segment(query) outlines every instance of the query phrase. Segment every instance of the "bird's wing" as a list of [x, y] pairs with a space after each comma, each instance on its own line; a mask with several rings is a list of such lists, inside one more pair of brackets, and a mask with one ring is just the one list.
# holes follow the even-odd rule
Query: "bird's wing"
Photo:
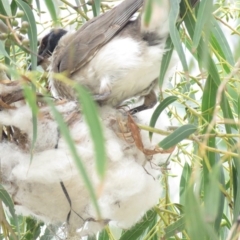
[[54, 72], [61, 72], [66, 71], [71, 74], [83, 66], [92, 59], [93, 56], [97, 53], [99, 49], [116, 35], [127, 23], [133, 14], [139, 10], [143, 4], [143, 0], [126, 0], [111, 10], [89, 21], [85, 24], [73, 35], [71, 40], [57, 55], [53, 61], [53, 65], [52, 68]]

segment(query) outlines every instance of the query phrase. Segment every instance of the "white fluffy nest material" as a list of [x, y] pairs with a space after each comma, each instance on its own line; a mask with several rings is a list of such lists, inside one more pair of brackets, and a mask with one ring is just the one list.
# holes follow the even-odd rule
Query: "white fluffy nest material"
[[[101, 222], [98, 218], [90, 197], [72, 157], [67, 144], [59, 132], [58, 126], [51, 114], [48, 106], [41, 107], [38, 117], [38, 135], [32, 161], [30, 165], [30, 147], [32, 135], [32, 115], [31, 110], [26, 104], [10, 109], [3, 106], [0, 110], [0, 125], [12, 126], [14, 131], [18, 133], [18, 140], [12, 141], [3, 140], [0, 144], [1, 172], [2, 184], [12, 197], [18, 214], [29, 215], [41, 220], [48, 224], [62, 224], [67, 221], [66, 233], [69, 238], [95, 233], [103, 228], [106, 223], [110, 222], [121, 228], [128, 229], [142, 217], [144, 213], [158, 203], [162, 188], [159, 179], [161, 172], [157, 165], [168, 158], [169, 154], [156, 154], [152, 156], [147, 156], [137, 148], [127, 124], [127, 116], [120, 111], [107, 106], [99, 107], [98, 111], [104, 132], [108, 163], [107, 170], [103, 186], [99, 192], [100, 181], [95, 169], [95, 156], [92, 142], [87, 125], [75, 102], [61, 102], [56, 104], [58, 110], [67, 122], [78, 152], [82, 159], [88, 174], [98, 195], [98, 202], [101, 212]], [[148, 132], [140, 130], [140, 135], [143, 145], [146, 149], [152, 149], [162, 138], [155, 133], [151, 144], [148, 137]], [[134, 116], [134, 121], [148, 125], [151, 112], [145, 111]], [[14, 90], [13, 86], [0, 85], [0, 99], [6, 99], [7, 94]], [[71, 206], [63, 189], [64, 187], [71, 201]], [[163, 127], [163, 123], [159, 120], [157, 125]], [[25, 136], [21, 140], [20, 136]], [[69, 211], [71, 213], [68, 220]]]

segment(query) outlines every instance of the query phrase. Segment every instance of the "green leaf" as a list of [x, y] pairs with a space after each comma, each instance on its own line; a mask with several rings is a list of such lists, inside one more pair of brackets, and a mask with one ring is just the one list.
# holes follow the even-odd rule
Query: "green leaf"
[[186, 226], [187, 232], [190, 238], [191, 239], [198, 240], [207, 239], [212, 240], [216, 240], [220, 239], [218, 237], [212, 228], [207, 224], [202, 212], [199, 201], [197, 199], [193, 189], [194, 189], [194, 185], [190, 184], [186, 191], [185, 201], [185, 208]]
[[[213, 59], [211, 57], [209, 53], [206, 53], [206, 46], [202, 39], [201, 39], [198, 47], [197, 50], [199, 58], [198, 61], [199, 65], [205, 66], [215, 83], [217, 88], [221, 83], [221, 80], [215, 63]], [[186, 12], [186, 14], [184, 14], [184, 21], [185, 27], [186, 27], [191, 38], [193, 37], [195, 26], [195, 21], [194, 19], [187, 9], [186, 5], [184, 1], [183, 2], [182, 0], [181, 5], [182, 12]], [[226, 97], [224, 91], [222, 95], [221, 108], [223, 112], [224, 118], [228, 118], [233, 120], [234, 122], [234, 118], [227, 98]], [[231, 132], [231, 127], [237, 129], [237, 128], [236, 124], [230, 124], [232, 125], [225, 124], [226, 131], [229, 133]], [[206, 60], [207, 57], [207, 62]]]
[[40, 240], [48, 240], [52, 239], [51, 235], [52, 237], [52, 230], [50, 230], [47, 226], [44, 232], [44, 234], [43, 232], [40, 238]]
[[[36, 5], [39, 13], [41, 12], [41, 9], [40, 0], [34, 0], [36, 1]], [[45, 0], [45, 1], [46, 1], [47, 0]]]
[[11, 17], [12, 15], [11, 9], [9, 3], [9, 1], [7, 0], [1, 0], [0, 3], [0, 13], [1, 13], [6, 16]]
[[225, 60], [225, 56], [223, 51], [222, 50], [221, 45], [219, 45], [219, 43], [217, 39], [216, 39], [214, 35], [213, 36], [212, 34], [210, 39], [212, 47], [214, 48], [217, 53], [216, 57], [218, 58], [219, 62], [221, 62], [224, 70], [228, 73], [230, 73], [231, 70], [228, 64], [229, 63], [224, 62]]
[[[217, 217], [219, 208], [220, 200], [220, 196], [221, 194], [219, 184], [219, 177], [220, 173], [219, 170], [220, 170], [219, 166], [215, 166], [209, 174], [209, 179], [206, 186], [204, 190], [204, 201], [205, 205], [204, 207], [205, 213], [205, 218], [208, 219], [208, 223], [212, 224], [213, 223], [214, 223]], [[221, 214], [219, 215], [222, 215], [222, 211], [221, 209]]]
[[180, 204], [184, 205], [185, 201], [185, 192], [187, 188], [191, 173], [191, 168], [187, 162], [185, 162], [182, 173], [180, 181]]
[[[215, 220], [215, 225], [214, 225], [216, 232], [220, 232], [222, 226], [221, 225], [223, 217], [225, 204], [225, 196], [221, 190], [220, 192], [219, 201], [216, 219]], [[222, 166], [220, 166], [219, 169], [219, 173], [218, 180], [222, 187], [226, 192], [225, 184], [225, 180], [224, 171]]]
[[58, 18], [56, 10], [56, 5], [55, 7], [54, 1], [50, 0], [45, 0], [45, 3], [47, 7], [52, 19], [54, 23], [55, 26], [58, 22]]
[[[203, 162], [203, 170], [204, 188], [204, 192], [205, 214], [207, 219], [209, 219], [209, 224], [214, 223], [216, 231], [218, 231], [220, 227], [223, 212], [224, 202], [224, 196], [220, 195], [220, 190], [218, 186], [221, 179], [220, 169], [216, 164], [220, 161], [219, 154], [214, 152], [206, 151], [205, 158]], [[212, 120], [214, 108], [216, 104], [217, 89], [216, 84], [213, 79], [211, 75], [209, 75], [206, 82], [204, 89], [202, 100], [202, 115], [205, 120], [208, 124], [206, 125], [208, 126]], [[216, 138], [209, 138], [206, 145], [212, 148], [216, 148]], [[207, 129], [207, 127], [202, 131], [205, 133]], [[209, 165], [212, 169], [212, 171], [209, 170]], [[215, 133], [212, 130], [211, 133]], [[220, 182], [224, 185], [224, 183]]]
[[[32, 218], [28, 217], [26, 219], [26, 229], [28, 233], [30, 233], [32, 234], [29, 234], [29, 238], [25, 238], [30, 240], [34, 239], [38, 239], [39, 235], [40, 237], [41, 232], [41, 228], [44, 224], [43, 222], [39, 222], [36, 220]], [[30, 238], [31, 235], [32, 238]]]
[[[216, 101], [217, 91], [217, 87], [211, 75], [209, 75], [206, 82], [203, 93], [202, 102], [202, 115], [206, 122], [210, 123], [212, 119], [213, 115], [213, 113]], [[203, 133], [206, 131], [207, 127], [206, 128]]]
[[100, 0], [93, 0], [92, 3], [92, 9], [94, 16], [95, 17], [99, 15], [100, 14], [100, 10], [101, 2]]
[[1, 56], [1, 55], [7, 57], [10, 61], [11, 59], [9, 55], [5, 49], [4, 44], [4, 42], [0, 40], [0, 58]]
[[103, 179], [105, 175], [107, 158], [106, 157], [105, 144], [105, 140], [103, 134], [102, 127], [100, 123], [99, 117], [98, 117], [96, 104], [93, 100], [89, 92], [85, 90], [82, 86], [78, 85], [76, 85], [76, 90], [78, 94], [78, 98], [80, 103], [81, 103], [82, 110], [89, 128], [90, 132], [94, 145], [96, 159], [96, 163], [97, 171], [102, 180]]
[[[233, 221], [236, 221], [238, 219], [240, 211], [240, 203], [239, 205], [240, 199], [240, 164], [239, 158], [235, 157], [234, 156], [233, 161], [234, 165], [232, 167], [233, 175], [233, 179], [234, 203], [233, 213], [234, 217], [233, 216]], [[237, 141], [233, 140], [228, 141], [233, 144], [236, 144], [236, 142]], [[234, 151], [235, 153], [238, 151]]]
[[29, 6], [29, 5], [24, 2], [21, 0], [15, 0], [20, 9], [24, 12], [24, 15], [23, 20], [27, 21], [29, 24], [28, 35], [30, 43], [31, 57], [31, 65], [33, 70], [35, 70], [37, 66], [37, 32], [36, 23], [32, 10]]
[[124, 233], [123, 234], [120, 239], [120, 240], [124, 240], [137, 239], [142, 235], [153, 221], [155, 221], [155, 219], [157, 215], [156, 211], [151, 210], [149, 211], [148, 211], [140, 222], [139, 222], [129, 230]]
[[181, 141], [185, 139], [195, 132], [197, 129], [197, 127], [191, 124], [187, 124], [187, 125], [182, 126], [175, 130], [175, 131], [165, 138], [158, 144], [159, 146], [160, 147], [164, 149], [168, 149], [174, 146]]
[[146, 6], [144, 10], [144, 23], [147, 27], [149, 24], [151, 19], [152, 13], [152, 6], [153, 0], [150, 0], [146, 2]]
[[165, 49], [167, 49], [167, 51], [163, 56], [162, 58], [160, 72], [158, 81], [160, 88], [162, 88], [164, 80], [165, 75], [168, 69], [169, 63], [171, 59], [173, 50], [174, 48], [172, 41], [170, 37], [170, 35], [167, 40], [165, 45]]
[[5, 205], [9, 210], [9, 211], [12, 216], [13, 217], [15, 218], [16, 217], [15, 212], [14, 205], [11, 198], [8, 193], [0, 183], [0, 198]]
[[[210, 20], [211, 18], [212, 12], [212, 8], [213, 2], [210, 0], [203, 0], [201, 1], [200, 2], [197, 17], [194, 34], [193, 37], [193, 49], [196, 49], [200, 41], [203, 28], [205, 28], [205, 33], [208, 32], [209, 32], [209, 26], [212, 24], [209, 24], [209, 18]], [[207, 23], [208, 21], [208, 24], [205, 23]]]
[[12, 15], [15, 15], [17, 11], [18, 7], [15, 1], [16, 0], [13, 0], [11, 3], [10, 8], [11, 6]]
[[98, 240], [109, 240], [109, 237], [107, 232], [105, 228], [104, 230], [101, 231], [99, 235]]
[[224, 54], [224, 59], [232, 66], [234, 66], [235, 63], [232, 52], [227, 39], [226, 39], [225, 35], [222, 30], [218, 23], [215, 19], [212, 19], [212, 26], [213, 26], [211, 30], [216, 40], [221, 48], [221, 50]]
[[183, 67], [184, 71], [188, 72], [188, 67], [186, 59], [186, 55], [183, 50], [182, 45], [180, 38], [180, 36], [176, 26], [176, 24], [179, 14], [179, 0], [170, 0], [171, 6], [170, 12], [169, 15], [169, 26], [171, 39], [176, 50], [177, 51]]
[[182, 217], [164, 229], [165, 235], [164, 234], [164, 239], [167, 239], [175, 235], [180, 232], [182, 232], [185, 228], [185, 217]]
[[[157, 121], [157, 120], [164, 109], [173, 102], [177, 100], [179, 98], [175, 96], [170, 96], [166, 98], [157, 106], [157, 107], [152, 115], [150, 122], [150, 124], [148, 124], [152, 127], [155, 127], [155, 125]], [[153, 134], [152, 132], [149, 132], [149, 137], [151, 141]]]
[[51, 100], [47, 98], [45, 98], [46, 103], [49, 105], [52, 111], [54, 117], [58, 124], [60, 131], [68, 145], [70, 151], [72, 155], [77, 167], [90, 194], [91, 199], [99, 217], [101, 216], [99, 207], [97, 203], [97, 197], [90, 179], [88, 175], [84, 165], [78, 153], [74, 142], [71, 136], [67, 126], [61, 114], [59, 113]]
[[36, 93], [34, 89], [27, 85], [23, 85], [23, 90], [25, 99], [29, 105], [31, 109], [32, 113], [33, 132], [33, 136], [31, 146], [31, 158], [30, 162], [32, 161], [34, 150], [35, 145], [37, 138], [37, 118], [38, 110], [39, 110], [36, 102]]

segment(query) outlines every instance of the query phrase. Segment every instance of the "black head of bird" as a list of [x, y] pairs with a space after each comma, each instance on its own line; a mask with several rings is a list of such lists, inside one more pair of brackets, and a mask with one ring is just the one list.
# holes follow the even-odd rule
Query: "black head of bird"
[[67, 31], [63, 29], [53, 29], [47, 35], [42, 38], [38, 51], [37, 65], [41, 65], [42, 66], [44, 70], [46, 70], [50, 63], [48, 59], [52, 54], [59, 41], [62, 37], [64, 35], [68, 32]]
[[[168, 23], [170, 4], [170, 0], [153, 1], [151, 20], [146, 24], [144, 20], [144, 11], [134, 21], [130, 18], [143, 6], [143, 0], [126, 0], [111, 10], [89, 21], [85, 24], [76, 32], [72, 34], [66, 34], [59, 42], [53, 53], [50, 69], [50, 78], [49, 78], [52, 94], [58, 98], [64, 98], [72, 100], [76, 98], [75, 92], [72, 87], [54, 78], [55, 73], [60, 73], [65, 72], [69, 78], [86, 87], [92, 94], [97, 101], [114, 106], [118, 106], [125, 100], [135, 96], [148, 96], [145, 100], [144, 106], [135, 109], [136, 111], [145, 109], [152, 106], [156, 103], [156, 99], [154, 89], [156, 86], [162, 57], [165, 52], [165, 44], [169, 31]], [[48, 42], [43, 46], [52, 46], [49, 42], [54, 35], [49, 34], [44, 40]], [[46, 49], [40, 51], [39, 54], [46, 53]]]

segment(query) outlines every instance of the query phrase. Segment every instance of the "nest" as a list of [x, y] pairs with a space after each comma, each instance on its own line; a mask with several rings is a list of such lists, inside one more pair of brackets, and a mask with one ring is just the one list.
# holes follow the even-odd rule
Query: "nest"
[[[139, 127], [138, 127], [130, 113], [126, 112], [125, 111], [125, 115], [127, 115], [127, 119], [123, 119], [123, 117], [119, 115], [115, 119], [118, 124], [118, 129], [116, 129], [116, 134], [130, 144], [135, 143], [136, 147], [146, 155], [151, 157], [153, 155], [160, 153], [171, 153], [174, 149], [170, 149], [166, 151], [163, 150], [157, 146], [153, 149], [149, 149], [144, 147], [141, 136]], [[0, 82], [3, 85], [7, 88], [12, 89], [11, 92], [7, 90], [5, 94], [0, 95], [0, 109], [16, 109], [16, 106], [13, 106], [14, 103], [21, 101], [21, 104], [26, 104], [20, 82], [16, 81], [10, 82], [12, 81], [6, 81], [4, 82]], [[16, 127], [12, 126], [10, 127], [2, 126], [0, 130], [1, 130], [0, 136], [0, 140], [7, 140], [14, 143], [18, 145], [25, 150], [28, 139], [25, 133], [21, 132], [21, 130]], [[66, 120], [67, 124], [70, 125], [76, 120], [79, 113], [75, 111], [68, 116]], [[46, 106], [42, 99], [44, 95], [36, 94], [37, 100], [37, 104], [40, 108]], [[65, 103], [65, 101], [56, 100], [55, 103], [57, 105]]]
[[[21, 84], [17, 83], [0, 85], [0, 90], [6, 90], [0, 92], [0, 123], [5, 124], [2, 128], [2, 144], [0, 141], [1, 164], [3, 185], [12, 197], [18, 214], [30, 215], [45, 222], [57, 225], [66, 222], [68, 237], [77, 235], [76, 230], [81, 228], [81, 235], [91, 234], [101, 229], [106, 223], [111, 222], [122, 228], [129, 228], [139, 220], [143, 214], [157, 203], [161, 192], [161, 186], [158, 181], [158, 177], [161, 173], [159, 168], [152, 168], [151, 162], [159, 161], [159, 157], [154, 157], [155, 154], [163, 152], [158, 148], [152, 148], [149, 142], [146, 146], [148, 133], [139, 130], [136, 121], [143, 123], [141, 119], [132, 116], [123, 110], [117, 110], [107, 106], [99, 107], [99, 117], [103, 127], [108, 164], [104, 182], [100, 182], [95, 165], [95, 155], [91, 137], [87, 126], [76, 102], [66, 101], [55, 101], [55, 105], [62, 115], [69, 128], [70, 133], [92, 183], [98, 198], [98, 204], [102, 214], [100, 219], [94, 208], [88, 191], [79, 173], [74, 160], [69, 152], [69, 147], [59, 132], [58, 126], [50, 112], [50, 108], [43, 103], [41, 94], [37, 96], [37, 102], [39, 106], [38, 121], [38, 137], [35, 144], [35, 151], [30, 165], [30, 148], [32, 132], [31, 111], [24, 100]], [[90, 226], [87, 231], [83, 228], [87, 222]]]

